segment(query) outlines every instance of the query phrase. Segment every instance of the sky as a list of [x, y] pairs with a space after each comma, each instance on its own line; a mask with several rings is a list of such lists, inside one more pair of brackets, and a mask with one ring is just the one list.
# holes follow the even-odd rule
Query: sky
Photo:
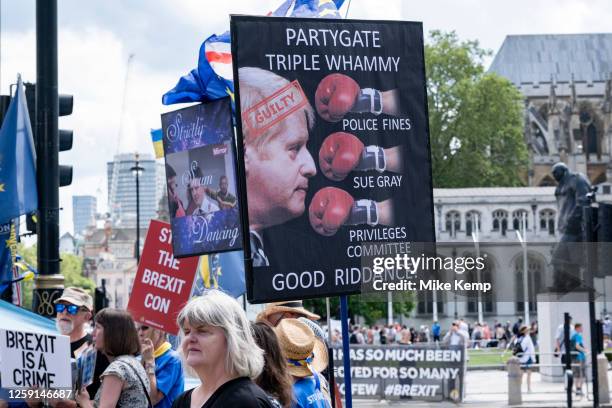
[[[72, 151], [60, 153], [60, 164], [72, 164], [74, 171], [73, 185], [60, 188], [60, 233], [72, 232], [72, 195], [93, 195], [98, 197], [98, 211], [106, 211], [106, 162], [111, 160], [114, 154], [128, 152], [153, 153], [149, 131], [161, 127], [160, 114], [178, 108], [178, 105], [166, 107], [161, 104], [161, 96], [175, 85], [178, 79], [196, 66], [199, 47], [202, 41], [213, 33], [220, 34], [229, 29], [229, 14], [263, 15], [279, 6], [282, 0], [145, 0], [110, 0], [100, 1], [58, 0], [59, 35], [59, 93], [74, 94], [74, 110], [71, 116], [60, 119], [60, 128], [74, 129], [74, 143]], [[426, 33], [431, 30], [456, 31], [461, 40], [478, 40], [482, 47], [497, 52], [507, 34], [528, 34], [595, 33], [612, 31], [612, 2], [608, 0], [516, 0], [512, 1], [460, 0], [429, 0], [425, 2], [394, 0], [346, 0], [342, 13], [348, 12], [348, 18], [363, 19], [422, 21]], [[0, 91], [7, 95], [19, 72], [25, 81], [36, 82], [35, 0], [0, 0]], [[128, 57], [134, 54], [128, 71]]]

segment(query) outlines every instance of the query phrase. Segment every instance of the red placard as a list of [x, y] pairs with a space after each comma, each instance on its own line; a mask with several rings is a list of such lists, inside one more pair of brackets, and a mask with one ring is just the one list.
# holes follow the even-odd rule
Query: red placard
[[172, 238], [170, 224], [152, 219], [148, 230], [142, 255], [127, 308], [137, 322], [159, 329], [174, 335], [178, 334], [178, 327], [176, 323], [177, 316], [183, 306], [189, 299], [198, 263], [199, 257], [175, 258], [172, 249]]

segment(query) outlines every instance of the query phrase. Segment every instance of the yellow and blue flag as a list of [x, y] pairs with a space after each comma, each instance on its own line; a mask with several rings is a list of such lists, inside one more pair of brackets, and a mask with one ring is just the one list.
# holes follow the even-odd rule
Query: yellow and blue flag
[[8, 109], [0, 130], [0, 224], [7, 223], [23, 214], [30, 213], [37, 210], [38, 204], [36, 181], [36, 155], [25, 94], [20, 76], [18, 78], [17, 89]]
[[198, 265], [198, 271], [192, 293], [192, 296], [200, 296], [208, 289], [219, 289], [229, 294], [234, 297], [239, 297], [246, 291], [246, 287], [244, 275], [244, 255], [242, 251], [226, 252], [201, 256]]
[[150, 131], [155, 154], [156, 159], [163, 158], [164, 156], [164, 152], [162, 140], [162, 129], [158, 129]]

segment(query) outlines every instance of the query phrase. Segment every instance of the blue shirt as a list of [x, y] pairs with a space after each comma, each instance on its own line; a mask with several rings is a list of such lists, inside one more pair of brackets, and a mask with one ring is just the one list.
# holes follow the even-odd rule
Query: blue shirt
[[292, 408], [329, 408], [325, 395], [321, 392], [320, 387], [317, 387], [317, 382], [314, 376], [306, 377], [295, 382], [293, 388], [295, 399], [292, 405]]
[[438, 323], [434, 323], [432, 327], [432, 334], [435, 336], [439, 336], [441, 331], [441, 327]]
[[164, 398], [155, 405], [155, 408], [170, 408], [173, 402], [184, 390], [184, 381], [183, 370], [180, 358], [176, 351], [170, 349], [163, 354], [155, 359], [156, 366], [155, 371], [157, 385], [157, 389], [164, 394]]
[[[575, 343], [573, 344], [579, 345], [583, 348], [584, 348], [583, 339], [583, 337], [581, 333], [575, 332], [572, 337], [570, 343]], [[580, 362], [585, 361], [585, 353], [576, 349], [571, 352], [578, 351], [576, 355], [576, 361]]]

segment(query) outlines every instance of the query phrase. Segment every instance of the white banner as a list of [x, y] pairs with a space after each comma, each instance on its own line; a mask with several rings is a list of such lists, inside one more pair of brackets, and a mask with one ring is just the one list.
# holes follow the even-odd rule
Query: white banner
[[70, 341], [69, 337], [57, 334], [49, 334], [0, 329], [0, 358], [2, 362], [0, 369], [2, 388], [32, 388], [36, 387], [42, 389], [72, 389]]

